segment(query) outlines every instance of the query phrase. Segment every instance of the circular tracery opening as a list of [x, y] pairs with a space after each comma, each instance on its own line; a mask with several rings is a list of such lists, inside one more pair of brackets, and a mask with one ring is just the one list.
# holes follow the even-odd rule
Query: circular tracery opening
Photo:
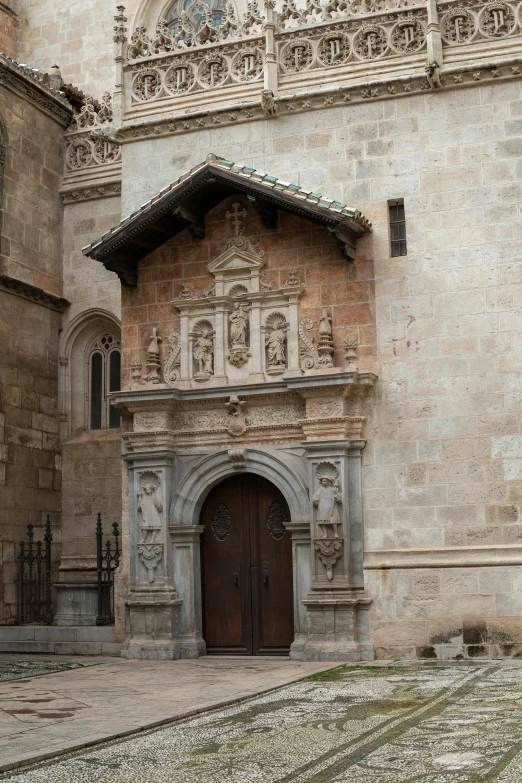
[[202, 19], [207, 9], [210, 8], [214, 25], [216, 28], [222, 26], [226, 10], [226, 0], [209, 0], [209, 2], [203, 2], [203, 0], [175, 0], [166, 12], [165, 16], [168, 26], [174, 35], [178, 32], [180, 22], [181, 14], [186, 13], [194, 31], [198, 31], [200, 27]]

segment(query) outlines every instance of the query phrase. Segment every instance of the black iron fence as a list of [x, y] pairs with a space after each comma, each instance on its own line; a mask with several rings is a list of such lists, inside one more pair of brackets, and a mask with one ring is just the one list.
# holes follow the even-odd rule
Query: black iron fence
[[48, 625], [52, 624], [53, 618], [51, 598], [51, 552], [52, 538], [50, 517], [48, 514], [45, 526], [44, 541], [34, 541], [34, 532], [32, 523], [27, 525], [27, 541], [20, 541], [20, 551], [17, 559], [19, 566], [16, 580], [18, 603], [18, 623], [42, 622]]
[[114, 547], [109, 539], [103, 544], [103, 529], [101, 516], [98, 512], [96, 527], [97, 561], [97, 583], [98, 611], [96, 625], [106, 625], [114, 623], [114, 573], [119, 564], [120, 553], [119, 546], [119, 529], [117, 521], [112, 524], [112, 531], [114, 539]]

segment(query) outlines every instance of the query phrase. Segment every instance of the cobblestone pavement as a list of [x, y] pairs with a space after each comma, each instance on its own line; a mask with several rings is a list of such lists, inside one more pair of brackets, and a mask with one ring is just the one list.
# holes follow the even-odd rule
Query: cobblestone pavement
[[409, 665], [338, 668], [238, 704], [104, 746], [1, 778], [12, 783], [128, 783], [255, 783], [464, 783], [520, 783], [522, 776], [522, 667], [515, 663], [485, 663], [478, 665]]
[[[33, 675], [52, 663], [61, 669], [57, 672], [0, 683], [0, 773], [15, 768], [104, 741], [128, 735], [212, 708], [225, 706], [235, 701], [260, 694], [332, 667], [329, 663], [310, 663], [258, 658], [230, 659], [204, 658], [197, 660], [171, 661], [137, 661], [118, 658], [83, 658], [65, 659], [61, 656], [39, 656], [33, 662]], [[0, 656], [5, 668], [15, 660], [16, 656]]]
[[0, 683], [5, 682], [56, 673], [73, 669], [81, 668], [88, 666], [96, 665], [96, 663], [78, 663], [70, 661], [42, 660], [24, 660], [0, 659]]

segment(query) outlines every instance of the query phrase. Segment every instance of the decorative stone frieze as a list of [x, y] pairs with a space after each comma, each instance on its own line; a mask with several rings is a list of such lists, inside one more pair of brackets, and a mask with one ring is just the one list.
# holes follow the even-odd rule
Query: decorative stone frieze
[[60, 194], [64, 204], [71, 204], [98, 199], [113, 197], [117, 197], [121, 195], [121, 181], [116, 181], [108, 182], [104, 181], [95, 183], [87, 187], [63, 187]]
[[[241, 103], [229, 103], [226, 107], [196, 108], [188, 114], [184, 112], [167, 118], [134, 122], [120, 131], [122, 143], [159, 136], [171, 136], [212, 127], [219, 124], [224, 126], [265, 119], [276, 114], [290, 113], [295, 114], [322, 109], [327, 106], [332, 108], [384, 99], [392, 99], [404, 94], [412, 95], [421, 94], [435, 87], [428, 74], [420, 73], [403, 75], [384, 75], [374, 79], [368, 78], [363, 82], [339, 87], [338, 84], [317, 89], [311, 88], [299, 97], [284, 95], [275, 97], [272, 91], [263, 91], [263, 95], [253, 94], [249, 100]], [[522, 57], [516, 56], [500, 61], [486, 60], [478, 64], [465, 64], [445, 68], [442, 77], [443, 85], [460, 88], [464, 88], [477, 82], [506, 81], [518, 78], [522, 70]]]
[[520, 8], [515, 4], [498, 0], [493, 2], [479, 2], [465, 3], [459, 2], [441, 3], [438, 7], [443, 45], [450, 47], [495, 39], [508, 38], [515, 35], [520, 35], [522, 28], [522, 18], [520, 14]]

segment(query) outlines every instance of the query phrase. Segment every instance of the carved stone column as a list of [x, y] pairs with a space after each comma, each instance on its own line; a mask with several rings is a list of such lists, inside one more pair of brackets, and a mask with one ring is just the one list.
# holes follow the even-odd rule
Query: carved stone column
[[247, 381], [254, 383], [264, 381], [264, 376], [262, 364], [262, 354], [261, 339], [262, 335], [261, 326], [260, 300], [254, 299], [251, 304], [250, 319], [250, 349], [252, 357], [252, 368]]
[[264, 79], [264, 89], [272, 91], [275, 97], [278, 93], [278, 68], [275, 47], [275, 39], [276, 25], [274, 8], [275, 4], [274, 0], [265, 0], [265, 8], [266, 20], [264, 25], [265, 39], [265, 56]]
[[303, 375], [299, 365], [299, 348], [298, 325], [298, 306], [299, 292], [289, 298], [288, 317], [289, 328], [288, 333], [288, 362], [287, 377], [298, 377]]

